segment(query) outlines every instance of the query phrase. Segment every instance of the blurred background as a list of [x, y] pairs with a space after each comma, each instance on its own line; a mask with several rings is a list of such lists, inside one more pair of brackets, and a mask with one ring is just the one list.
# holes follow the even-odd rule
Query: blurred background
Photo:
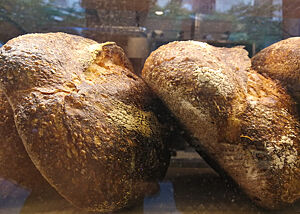
[[2, 45], [10, 39], [19, 35], [34, 32], [55, 32], [60, 31], [79, 35], [93, 39], [100, 42], [107, 41], [114, 41], [125, 49], [134, 66], [137, 73], [141, 70], [144, 61], [151, 51], [163, 44], [176, 40], [193, 40], [204, 41], [217, 46], [231, 47], [238, 45], [244, 45], [251, 56], [266, 46], [288, 37], [300, 35], [300, 0], [171, 0], [52, 0], [0, 0], [0, 41]]

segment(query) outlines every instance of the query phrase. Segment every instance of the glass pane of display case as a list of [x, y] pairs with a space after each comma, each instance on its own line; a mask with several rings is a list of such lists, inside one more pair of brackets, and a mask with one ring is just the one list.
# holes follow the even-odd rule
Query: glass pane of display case
[[[0, 0], [0, 48], [8, 52], [11, 47], [4, 45], [10, 40], [22, 35], [34, 33], [62, 32], [91, 39], [99, 43], [114, 42], [123, 49], [131, 63], [135, 74], [140, 77], [146, 60], [149, 55], [163, 45], [176, 41], [187, 41], [191, 40], [207, 43], [212, 46], [230, 48], [241, 46], [247, 51], [250, 58], [265, 48], [275, 43], [288, 38], [300, 36], [300, 0], [295, 0], [133, 0]], [[158, 190], [145, 195], [127, 207], [113, 211], [117, 213], [172, 213], [176, 214], [193, 213], [219, 214], [223, 213], [234, 214], [257, 214], [270, 213], [291, 214], [300, 213], [300, 204], [299, 200], [280, 209], [270, 210], [263, 208], [255, 203], [227, 173], [215, 166], [214, 160], [202, 153], [198, 147], [194, 145], [189, 132], [178, 122], [178, 118], [168, 111], [162, 113], [170, 116], [179, 126], [171, 129], [171, 133], [167, 140], [168, 149], [171, 155], [170, 163], [165, 176], [158, 182]], [[68, 202], [55, 185], [55, 189], [45, 181], [39, 181], [40, 175], [38, 171], [25, 170], [20, 174], [13, 167], [29, 161], [28, 167], [32, 167], [28, 156], [12, 166], [6, 163], [14, 161], [18, 154], [17, 149], [8, 150], [6, 145], [0, 148], [0, 159], [4, 161], [0, 165], [0, 214], [37, 214], [102, 213], [98, 210], [88, 211], [77, 207]], [[41, 188], [36, 190], [23, 184], [22, 181], [29, 179], [33, 183], [42, 183]], [[3, 128], [0, 132], [0, 139], [14, 138], [9, 134], [11, 130]], [[0, 108], [0, 129], [9, 119], [4, 118], [7, 111]], [[10, 109], [12, 121], [17, 119], [17, 107]], [[252, 137], [241, 135], [249, 144], [253, 141]], [[295, 184], [295, 195], [300, 194], [300, 187]], [[14, 96], [7, 100], [7, 107], [13, 103]], [[0, 59], [0, 75], [5, 66]], [[81, 188], [72, 190], [80, 197]], [[295, 72], [300, 72], [300, 57], [296, 63], [299, 67]], [[50, 49], [56, 44], [50, 43], [45, 49]], [[70, 156], [76, 153], [71, 149], [71, 154], [66, 152], [66, 156]], [[15, 173], [6, 173], [5, 168], [8, 168]], [[28, 140], [22, 135], [20, 142]], [[46, 155], [41, 151], [36, 152], [41, 156]], [[58, 158], [54, 157], [52, 161], [54, 165]], [[39, 164], [38, 160], [34, 165], [39, 169]], [[300, 52], [300, 42], [296, 46]], [[6, 89], [5, 98], [10, 91]], [[17, 125], [17, 129], [21, 129], [21, 125]], [[1, 158], [8, 154], [9, 158]], [[274, 87], [279, 83], [275, 80]], [[274, 191], [278, 188], [274, 184]], [[54, 156], [56, 151], [51, 151]], [[299, 176], [300, 167], [297, 171]], [[30, 148], [25, 145], [26, 150]], [[86, 188], [83, 184], [82, 189]]]

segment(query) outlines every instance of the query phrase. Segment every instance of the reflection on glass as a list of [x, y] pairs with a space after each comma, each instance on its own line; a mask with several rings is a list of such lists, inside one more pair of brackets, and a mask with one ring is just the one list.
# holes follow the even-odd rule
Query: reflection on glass
[[0, 213], [2, 214], [3, 213], [18, 214], [24, 205], [24, 203], [29, 195], [30, 195], [30, 191], [22, 187], [7, 180], [0, 178]]
[[157, 212], [174, 213], [178, 214], [181, 212], [177, 211], [175, 200], [174, 197], [174, 190], [172, 182], [168, 181], [165, 182], [161, 182], [160, 185], [160, 191], [157, 195], [150, 197], [144, 199], [144, 214], [150, 213], [154, 211]]
[[31, 0], [27, 1], [17, 0], [8, 1], [0, 0], [0, 42], [3, 43], [18, 35], [33, 32], [63, 31], [68, 33], [77, 34], [94, 39], [99, 42], [108, 41], [115, 41], [128, 52], [128, 48], [136, 38], [142, 37], [146, 40], [142, 45], [143, 51], [130, 57], [138, 74], [146, 55], [161, 45], [176, 40], [196, 40], [205, 41], [217, 46], [231, 47], [237, 45], [244, 45], [251, 55], [275, 42], [287, 37], [300, 35], [300, 15], [297, 2], [289, 0], [241, 0], [237, 1], [225, 0], [206, 0], [202, 1], [192, 0], [164, 0], [134, 1], [124, 0], [120, 1], [112, 0]]
[[[149, 43], [157, 43], [147, 45], [156, 47], [162, 44], [175, 40], [185, 40], [190, 39], [206, 41], [213, 43], [222, 43], [226, 46], [238, 43], [248, 44], [257, 51], [287, 36], [296, 36], [300, 34], [299, 15], [291, 9], [297, 8], [296, 3], [288, 0], [283, 1], [279, 0], [241, 0], [237, 1], [223, 0], [207, 0], [203, 1], [191, 0], [182, 0], [132, 1], [124, 0], [120, 1], [112, 0], [108, 1], [88, 0], [31, 0], [27, 1], [17, 0], [8, 1], [0, 0], [0, 17], [1, 27], [0, 40], [3, 44], [9, 39], [21, 34], [34, 32], [62, 31], [90, 37], [100, 42], [111, 39], [117, 42], [125, 49], [128, 45], [127, 41], [131, 37], [147, 36]], [[122, 26], [119, 30], [122, 34], [114, 30], [107, 36], [107, 29], [117, 29]], [[132, 27], [141, 27], [145, 30], [136, 29]]]
[[[195, 213], [219, 214], [223, 213], [234, 214], [268, 214], [270, 212], [259, 209], [237, 188], [233, 184], [229, 183], [219, 176], [201, 160], [195, 152], [179, 152], [178, 156], [173, 160], [164, 181], [160, 183], [160, 191], [155, 195], [146, 197], [143, 202], [133, 207], [116, 212], [119, 214], [148, 214], [152, 213], [171, 214], [186, 214]], [[31, 193], [16, 185], [3, 180], [1, 180], [0, 187], [1, 191], [0, 208], [0, 213], [11, 214], [11, 213], [22, 214], [86, 214], [89, 213], [73, 207], [64, 199], [52, 189], [39, 194]], [[273, 211], [272, 214], [290, 214], [300, 212], [300, 202], [291, 207], [284, 210], [277, 211]], [[185, 158], [186, 154], [193, 158]], [[4, 190], [9, 190], [4, 194]]]

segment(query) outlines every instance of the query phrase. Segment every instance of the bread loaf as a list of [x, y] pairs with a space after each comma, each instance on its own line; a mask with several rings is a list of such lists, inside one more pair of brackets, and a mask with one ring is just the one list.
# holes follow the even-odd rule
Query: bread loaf
[[21, 186], [30, 191], [37, 192], [39, 193], [45, 189], [50, 188], [48, 184], [38, 171], [33, 164], [26, 151], [16, 129], [12, 110], [4, 94], [0, 89], [0, 155], [0, 177]]
[[0, 85], [7, 96], [14, 110], [16, 126], [28, 153], [35, 165], [46, 179], [63, 196], [77, 207], [93, 211], [107, 212], [117, 210], [133, 204], [142, 199], [145, 195], [153, 193], [158, 190], [158, 180], [164, 176], [169, 162], [169, 153], [164, 141], [160, 124], [151, 108], [155, 106], [154, 97], [144, 82], [132, 72], [132, 67], [121, 48], [113, 43], [106, 43], [100, 44], [88, 39], [62, 33], [51, 33], [47, 34], [30, 34], [13, 39], [1, 48], [0, 55], [1, 72], [0, 77]]
[[239, 47], [229, 49], [214, 47], [205, 43], [192, 41], [173, 42], [159, 48], [150, 55], [145, 64], [142, 73], [142, 77], [167, 106], [190, 133], [194, 139], [193, 144], [199, 152], [207, 158], [214, 168], [225, 173], [231, 177], [252, 200], [262, 207], [270, 209], [280, 208], [285, 205], [290, 204], [300, 198], [300, 163], [299, 120], [294, 102], [280, 85], [250, 69], [251, 63], [246, 51]]
[[255, 55], [252, 59], [252, 67], [257, 71], [265, 76], [271, 77], [272, 79], [277, 80], [286, 88], [287, 88], [290, 94], [294, 97], [298, 104], [300, 104], [300, 37], [294, 37], [278, 42], [264, 49]]

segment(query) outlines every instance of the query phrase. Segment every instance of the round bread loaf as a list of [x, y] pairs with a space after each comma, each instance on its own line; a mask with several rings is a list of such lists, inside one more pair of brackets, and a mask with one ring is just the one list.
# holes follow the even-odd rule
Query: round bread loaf
[[288, 39], [280, 41], [264, 49], [255, 55], [252, 59], [252, 67], [257, 71], [265, 76], [271, 77], [273, 79], [278, 80], [283, 86], [287, 88], [290, 93], [296, 100], [299, 105], [300, 103], [300, 37], [293, 37]]
[[14, 110], [16, 126], [28, 153], [34, 164], [51, 185], [63, 196], [77, 207], [93, 211], [109, 212], [131, 205], [142, 199], [146, 195], [158, 191], [158, 180], [164, 176], [169, 162], [169, 153], [164, 141], [161, 126], [152, 110], [155, 105], [155, 98], [143, 81], [132, 72], [132, 67], [121, 48], [112, 43], [106, 43], [100, 44], [88, 39], [62, 33], [50, 33], [48, 34], [30, 34], [13, 39], [3, 46], [0, 51], [0, 62], [1, 66], [0, 83]]
[[17, 130], [15, 126], [13, 112], [4, 93], [0, 90], [0, 143], [0, 177], [10, 181], [23, 187], [29, 190], [36, 192], [40, 192], [51, 187], [49, 185], [41, 175], [34, 165], [29, 157], [19, 136]]
[[294, 102], [280, 85], [250, 69], [251, 63], [246, 51], [239, 47], [229, 49], [214, 47], [205, 43], [192, 41], [170, 43], [159, 48], [150, 55], [146, 62], [141, 76], [174, 114], [192, 136], [194, 140], [193, 144], [196, 148], [211, 165], [220, 172], [224, 172], [231, 177], [252, 200], [262, 207], [273, 209], [292, 203], [300, 198], [300, 146], [299, 121]]

